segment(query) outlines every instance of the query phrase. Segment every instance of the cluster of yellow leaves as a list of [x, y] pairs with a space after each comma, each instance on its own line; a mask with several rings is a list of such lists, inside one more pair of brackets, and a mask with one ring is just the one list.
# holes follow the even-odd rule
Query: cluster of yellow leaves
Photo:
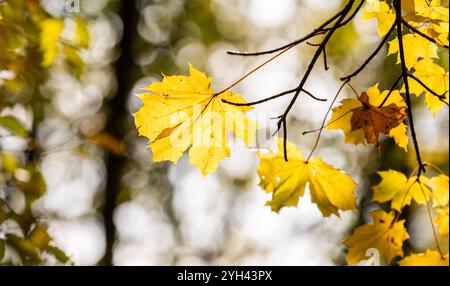
[[[149, 139], [154, 161], [168, 160], [175, 163], [189, 147], [189, 161], [205, 175], [215, 171], [223, 158], [229, 156], [230, 151], [226, 137], [226, 134], [232, 131], [247, 144], [253, 141], [254, 134], [258, 126], [243, 114], [252, 107], [242, 106], [237, 106], [223, 102], [246, 103], [240, 95], [227, 91], [217, 94], [211, 89], [211, 79], [190, 65], [190, 76], [164, 76], [163, 82], [156, 82], [145, 88], [145, 93], [139, 95], [144, 105], [135, 115], [135, 121], [139, 134]], [[339, 210], [352, 210], [356, 207], [354, 190], [357, 185], [348, 175], [326, 163], [321, 158], [316, 158], [306, 161], [301, 151], [291, 142], [287, 143], [288, 162], [284, 161], [283, 150], [283, 141], [279, 140], [278, 153], [270, 157], [260, 156], [261, 163], [258, 169], [258, 173], [261, 179], [261, 185], [267, 192], [272, 193], [272, 200], [267, 203], [277, 213], [283, 206], [296, 206], [307, 185], [309, 185], [312, 201], [316, 203], [324, 216], [337, 215]]]
[[373, 200], [382, 203], [391, 201], [391, 208], [400, 212], [405, 206], [410, 205], [412, 200], [419, 204], [423, 204], [426, 205], [431, 199], [433, 202], [433, 206], [439, 206], [448, 204], [449, 197], [448, 192], [448, 176], [441, 175], [431, 178], [429, 178], [422, 176], [418, 179], [415, 175], [408, 178], [402, 173], [392, 170], [378, 172], [382, 180], [379, 184], [373, 187]]
[[356, 198], [354, 192], [356, 185], [352, 178], [346, 174], [323, 161], [321, 158], [313, 158], [308, 161], [306, 161], [300, 149], [288, 140], [286, 148], [289, 161], [284, 161], [283, 144], [282, 139], [278, 140], [278, 151], [276, 155], [270, 157], [263, 155], [259, 156], [261, 161], [258, 170], [258, 174], [260, 178], [260, 186], [267, 192], [272, 194], [272, 199], [266, 203], [277, 213], [282, 207], [289, 206], [297, 206], [299, 198], [303, 196], [307, 185], [309, 186], [310, 193], [312, 202], [316, 203], [323, 216], [327, 217], [333, 214], [339, 216], [338, 210], [352, 210], [356, 208]]
[[403, 0], [402, 3], [403, 9], [405, 14], [404, 19], [408, 21], [408, 23], [414, 27], [419, 27], [420, 30], [437, 41], [438, 45], [448, 45], [448, 33], [449, 29], [448, 24], [449, 19], [448, 0], [447, 2], [447, 6], [440, 0]]
[[68, 60], [77, 64], [83, 63], [82, 62], [77, 53], [77, 48], [87, 48], [89, 45], [89, 33], [86, 22], [79, 18], [74, 18], [73, 23], [75, 28], [71, 36], [67, 38], [63, 37], [63, 33], [65, 28], [65, 21], [61, 19], [48, 18], [40, 21], [40, 48], [43, 54], [42, 66], [47, 67], [52, 66], [61, 50]]
[[[258, 126], [243, 114], [252, 107], [232, 105], [226, 102], [246, 103], [243, 97], [228, 90], [216, 94], [211, 87], [211, 79], [190, 65], [190, 76], [164, 76], [163, 82], [155, 82], [145, 88], [145, 93], [139, 95], [144, 105], [135, 115], [135, 123], [140, 135], [148, 138], [154, 161], [168, 160], [175, 163], [189, 148], [189, 161], [205, 175], [215, 171], [222, 159], [230, 155], [229, 145], [226, 135], [232, 132], [247, 144], [253, 141], [253, 134]], [[379, 210], [370, 213], [374, 222], [359, 227], [344, 242], [349, 248], [347, 260], [351, 266], [366, 258], [366, 251], [374, 247], [389, 262], [398, 257], [404, 257], [403, 244], [409, 237], [404, 220], [398, 219], [402, 209], [413, 202], [427, 205], [431, 202], [436, 213], [435, 222], [442, 237], [448, 237], [448, 177], [443, 175], [430, 178], [423, 176], [409, 178], [397, 171], [378, 172], [382, 179], [373, 189], [373, 200], [380, 203], [391, 202], [391, 212]], [[259, 155], [260, 163], [258, 170], [260, 185], [272, 198], [266, 203], [275, 213], [287, 206], [296, 206], [308, 187], [313, 202], [317, 205], [323, 216], [339, 215], [339, 211], [354, 210], [356, 206], [355, 183], [350, 176], [319, 158], [306, 159], [300, 149], [288, 141], [284, 150], [283, 141], [278, 139], [278, 153], [272, 155]], [[406, 150], [408, 145], [407, 128], [405, 124], [407, 107], [401, 95], [402, 90], [381, 91], [374, 85], [356, 99], [345, 99], [335, 108], [327, 126], [329, 130], [343, 129], [346, 143], [359, 144], [373, 144], [379, 148], [379, 135], [383, 134], [393, 138], [397, 145]], [[412, 32], [404, 34], [403, 39], [406, 48], [406, 65], [412, 74], [438, 93], [445, 94], [448, 102], [448, 73], [433, 61], [437, 56], [437, 45]], [[443, 35], [449, 31], [443, 24], [448, 23], [448, 13], [439, 8], [440, 1], [407, 0], [403, 6], [407, 21], [440, 43], [449, 42]], [[395, 22], [395, 11], [386, 1], [369, 0], [363, 15], [364, 19], [376, 18], [379, 36], [385, 36]], [[426, 253], [413, 254], [402, 259], [399, 265], [448, 265], [448, 257], [429, 249]], [[443, 102], [416, 82], [410, 81], [410, 92], [418, 96], [425, 94], [427, 106], [434, 114], [442, 108]], [[388, 54], [398, 54], [398, 40], [390, 41]], [[283, 156], [287, 152], [288, 162]]]
[[[440, 46], [448, 45], [449, 21], [449, 12], [448, 7], [444, 7], [441, 0], [402, 0], [402, 8], [403, 18], [413, 27], [435, 40], [437, 44], [431, 42], [427, 39], [413, 32], [404, 34], [402, 38], [405, 48], [405, 65], [413, 75], [424, 83], [432, 90], [443, 98], [438, 98], [421, 85], [411, 78], [408, 81], [411, 93], [417, 96], [424, 94], [425, 98], [426, 104], [430, 111], [435, 114], [444, 107], [444, 102], [449, 102], [449, 86], [448, 88], [449, 73], [432, 61], [439, 57], [437, 52]], [[394, 23], [395, 19], [395, 10], [385, 1], [370, 0], [364, 11], [363, 19], [369, 19], [376, 18], [378, 34], [383, 37], [387, 33]], [[397, 62], [400, 63], [399, 46], [398, 39], [396, 38], [389, 42], [388, 55], [397, 54]]]
[[[381, 178], [381, 182], [377, 185], [373, 187], [373, 201], [382, 203], [391, 202], [391, 209], [395, 210], [399, 215], [404, 207], [411, 204], [412, 200], [419, 204], [427, 205], [431, 202], [436, 214], [434, 222], [438, 227], [439, 232], [442, 238], [448, 238], [449, 220], [448, 203], [449, 205], [449, 181], [448, 176], [440, 175], [430, 178], [423, 176], [412, 176], [408, 178], [403, 174], [392, 170], [378, 172]], [[372, 224], [366, 224], [357, 228], [351, 236], [347, 238], [344, 242], [349, 248], [347, 260], [350, 265], [356, 264], [362, 260], [366, 259], [366, 251], [371, 248], [377, 249], [384, 258], [389, 262], [398, 256], [403, 257], [403, 242], [408, 239], [408, 235], [404, 225], [404, 220], [398, 221], [398, 216], [392, 211], [389, 213], [379, 210], [371, 213], [374, 223]], [[448, 265], [448, 255], [442, 255], [437, 251], [429, 250], [421, 254], [413, 254], [402, 259], [399, 263], [401, 265]]]
[[140, 135], [147, 137], [150, 141], [154, 161], [168, 160], [175, 163], [189, 147], [189, 161], [205, 175], [215, 171], [223, 158], [230, 156], [230, 150], [227, 138], [227, 134], [232, 131], [247, 144], [252, 143], [255, 131], [259, 126], [243, 114], [252, 107], [231, 105], [221, 100], [237, 103], [246, 103], [243, 97], [228, 90], [216, 95], [211, 88], [211, 79], [190, 65], [190, 76], [164, 76], [163, 82], [156, 82], [145, 88], [146, 93], [139, 95], [143, 103], [143, 107], [135, 114], [135, 122]]
[[384, 134], [393, 138], [396, 143], [407, 151], [408, 138], [406, 132], [406, 126], [403, 122], [406, 118], [406, 105], [398, 90], [392, 92], [382, 106], [380, 106], [386, 98], [389, 92], [387, 90], [380, 93], [378, 87], [378, 83], [375, 86], [371, 87], [357, 99], [345, 99], [340, 102], [340, 105], [333, 109], [332, 116], [328, 123], [328, 130], [342, 129], [344, 133], [346, 143], [361, 144], [369, 143], [379, 147], [379, 142], [378, 140], [379, 134]]

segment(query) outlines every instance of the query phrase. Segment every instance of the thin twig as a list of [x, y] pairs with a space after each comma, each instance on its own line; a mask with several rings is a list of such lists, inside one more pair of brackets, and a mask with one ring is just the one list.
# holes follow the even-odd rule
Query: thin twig
[[330, 69], [329, 68], [327, 62], [326, 47], [324, 47], [323, 52], [324, 68], [326, 70]]
[[[278, 123], [278, 129], [280, 129], [283, 121], [285, 121], [288, 114], [291, 109], [296, 101], [300, 92], [303, 88], [319, 57], [323, 51], [326, 45], [329, 41], [334, 33], [339, 27], [339, 26], [343, 21], [346, 16], [350, 11], [355, 1], [356, 0], [350, 0], [345, 6], [341, 14], [331, 29], [325, 36], [321, 44], [317, 49], [302, 78], [298, 86], [298, 89], [294, 95], [294, 96], [282, 115]], [[284, 141], [284, 149], [286, 149], [286, 145]]]
[[328, 31], [323, 29], [330, 24], [339, 17], [340, 17], [343, 12], [346, 9], [343, 9], [337, 13], [333, 16], [327, 20], [318, 27], [312, 31], [312, 32], [301, 38], [292, 42], [277, 48], [269, 50], [256, 52], [245, 52], [231, 51], [227, 51], [227, 54], [231, 55], [242, 56], [257, 56], [274, 53], [297, 45], [310, 39], [311, 38], [315, 37], [315, 36], [323, 34], [327, 32]]
[[304, 89], [302, 89], [302, 92], [306, 93], [307, 95], [314, 99], [318, 101], [327, 101], [327, 99], [321, 98], [319, 98], [315, 96], [310, 92]]
[[389, 30], [382, 40], [376, 48], [372, 53], [364, 62], [360, 67], [351, 74], [341, 78], [342, 81], [350, 80], [352, 78], [358, 75], [372, 60], [380, 51], [382, 49], [392, 33], [395, 27], [395, 23]]
[[237, 106], [250, 106], [259, 104], [275, 99], [285, 95], [293, 93], [297, 91], [297, 88], [294, 88], [274, 95], [257, 101], [252, 102], [242, 103], [231, 102], [224, 99], [222, 99], [222, 102]]
[[[242, 103], [233, 102], [223, 99], [222, 98], [222, 102], [236, 106], [251, 106], [267, 102], [268, 101], [293, 93], [297, 91], [297, 88], [296, 88], [281, 92], [272, 96], [256, 101], [252, 102]], [[307, 90], [303, 89], [302, 91], [308, 95], [312, 98], [319, 101], [327, 101], [327, 99], [319, 98], [315, 96]]]
[[436, 229], [435, 229], [432, 215], [431, 211], [426, 194], [420, 181], [420, 177], [418, 176], [416, 180], [418, 183], [425, 200], [427, 209], [428, 216], [431, 226], [435, 242], [437, 249], [442, 259], [444, 259], [444, 255], [440, 246], [439, 240], [437, 234]]
[[333, 99], [324, 117], [315, 142], [313, 147], [310, 152], [308, 158], [307, 156], [306, 162], [308, 162], [316, 149], [320, 140], [321, 134], [323, 129], [325, 125], [326, 120], [331, 109], [343, 88], [348, 82], [349, 81], [345, 81], [340, 87]]
[[399, 75], [393, 84], [388, 93], [380, 104], [379, 104], [378, 108], [381, 108], [386, 102], [396, 87], [397, 85], [403, 77], [402, 73], [401, 75]]
[[287, 150], [286, 145], [287, 147], [287, 126], [286, 117], [283, 121], [283, 133], [284, 131], [283, 138], [283, 144], [284, 148], [283, 149], [284, 159], [287, 163], [288, 159]]
[[214, 94], [214, 95], [218, 95], [227, 91], [235, 86], [241, 82], [255, 72], [264, 66], [283, 54], [295, 46], [291, 46], [286, 48], [272, 57], [267, 60], [255, 68], [250, 71], [232, 84], [221, 91]]

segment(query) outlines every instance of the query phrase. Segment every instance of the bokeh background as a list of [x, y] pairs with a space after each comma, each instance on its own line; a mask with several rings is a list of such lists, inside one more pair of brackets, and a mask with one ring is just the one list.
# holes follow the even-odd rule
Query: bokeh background
[[[26, 64], [21, 77], [0, 64], [0, 80], [1, 116], [11, 115], [20, 119], [30, 131], [30, 137], [22, 138], [0, 128], [0, 150], [4, 167], [6, 155], [39, 171], [45, 184], [45, 194], [32, 204], [32, 214], [48, 226], [48, 232], [58, 247], [78, 265], [345, 265], [345, 248], [341, 242], [357, 225], [369, 220], [368, 213], [381, 206], [370, 202], [370, 186], [378, 182], [377, 170], [390, 168], [409, 173], [415, 166], [414, 150], [405, 153], [389, 139], [383, 140], [382, 153], [378, 153], [372, 146], [345, 145], [341, 131], [325, 131], [316, 154], [349, 173], [359, 185], [357, 190], [361, 212], [344, 212], [340, 217], [323, 218], [307, 192], [296, 208], [285, 208], [278, 215], [264, 205], [268, 195], [258, 186], [256, 154], [240, 145], [233, 146], [231, 157], [223, 160], [217, 172], [204, 178], [184, 157], [177, 164], [152, 162], [147, 140], [138, 137], [132, 114], [140, 108], [141, 102], [135, 95], [141, 88], [161, 79], [163, 74], [187, 74], [189, 63], [213, 77], [213, 89], [222, 89], [268, 58], [236, 57], [225, 54], [229, 50], [254, 51], [277, 47], [308, 33], [340, 8], [345, 0], [112, 0], [80, 1], [80, 12], [67, 11], [66, 0], [17, 1], [37, 4], [50, 17], [62, 19], [68, 24], [77, 16], [86, 22], [89, 39], [88, 47], [77, 50], [83, 65], [81, 71], [58, 61], [43, 72], [34, 72], [32, 55], [26, 53], [22, 59]], [[338, 32], [327, 48], [330, 70], [325, 71], [320, 62], [305, 87], [318, 97], [332, 99], [341, 84], [339, 78], [356, 68], [379, 42], [374, 21], [363, 22], [359, 14], [352, 23]], [[305, 44], [289, 51], [232, 89], [251, 102], [296, 86], [315, 49]], [[448, 107], [433, 117], [420, 98], [414, 101], [418, 138], [425, 160], [433, 162], [448, 173]], [[289, 138], [307, 154], [314, 143], [315, 135], [301, 133], [320, 126], [329, 104], [301, 96], [289, 116]], [[382, 90], [390, 87], [398, 71], [393, 57], [386, 57], [386, 48], [352, 83], [357, 91], [363, 91], [378, 82]], [[413, 205], [407, 213], [411, 235], [407, 246], [419, 252], [433, 246], [433, 238], [424, 208]], [[26, 206], [26, 197], [17, 186], [9, 184], [3, 171], [0, 183], [0, 197], [18, 212]], [[258, 106], [249, 116], [280, 114], [289, 102], [289, 96]], [[8, 247], [3, 261], [21, 264], [20, 253]], [[12, 221], [0, 225], [0, 235], [12, 230], [23, 236], [20, 227]], [[263, 127], [273, 131], [277, 122], [259, 120]], [[448, 50], [440, 54], [443, 66], [448, 70]], [[354, 97], [352, 90], [346, 88], [339, 98]], [[49, 256], [44, 259], [44, 265], [61, 263]], [[12, 1], [0, 1], [0, 10]], [[64, 32], [70, 37], [71, 29], [65, 27]]]

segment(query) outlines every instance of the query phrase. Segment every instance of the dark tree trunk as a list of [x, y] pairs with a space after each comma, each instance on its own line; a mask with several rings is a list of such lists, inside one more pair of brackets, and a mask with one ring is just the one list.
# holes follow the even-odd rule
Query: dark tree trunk
[[[128, 116], [126, 108], [127, 98], [131, 87], [130, 74], [133, 65], [132, 50], [133, 37], [135, 32], [136, 22], [136, 13], [135, 0], [122, 0], [120, 6], [119, 15], [123, 22], [123, 35], [120, 46], [121, 54], [115, 65], [116, 74], [118, 86], [117, 93], [109, 104], [110, 110], [109, 121], [106, 127], [106, 131], [121, 140], [125, 134], [125, 124]], [[110, 154], [107, 164], [107, 179], [103, 212], [103, 216], [106, 236], [106, 248], [104, 257], [101, 264], [106, 265], [112, 265], [113, 249], [115, 238], [115, 228], [113, 220], [113, 214], [116, 206], [117, 196], [120, 190], [120, 185], [122, 168], [125, 162], [125, 158], [123, 157]]]

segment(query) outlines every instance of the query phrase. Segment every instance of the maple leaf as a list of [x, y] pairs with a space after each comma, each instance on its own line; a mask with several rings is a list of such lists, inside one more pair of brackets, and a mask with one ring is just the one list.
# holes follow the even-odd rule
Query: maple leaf
[[349, 248], [347, 256], [347, 261], [349, 265], [353, 265], [367, 258], [366, 255], [367, 250], [373, 248], [378, 250], [380, 254], [390, 262], [395, 256], [403, 256], [403, 241], [407, 240], [409, 236], [404, 225], [405, 220], [395, 221], [395, 216], [394, 212], [387, 213], [381, 210], [371, 212], [370, 214], [373, 219], [373, 224], [366, 224], [356, 228], [352, 235], [347, 238], [343, 243]]
[[429, 187], [433, 190], [433, 207], [441, 207], [449, 204], [449, 180], [448, 176], [442, 174], [431, 178], [428, 183]]
[[419, 16], [432, 20], [444, 21], [448, 22], [449, 18], [449, 12], [448, 7], [444, 7], [441, 0], [414, 0], [414, 9], [417, 16]]
[[362, 19], [365, 20], [369, 20], [375, 18], [377, 19], [377, 31], [380, 37], [383, 37], [387, 33], [394, 23], [395, 19], [395, 10], [390, 7], [386, 2], [373, 0], [369, 0], [363, 12]]
[[430, 183], [428, 177], [421, 176], [419, 181], [415, 175], [408, 178], [402, 173], [392, 170], [387, 171], [381, 171], [377, 172], [381, 178], [380, 183], [372, 188], [373, 192], [373, 200], [382, 203], [391, 201], [391, 208], [400, 211], [407, 205], [410, 205], [412, 200], [413, 200], [420, 204], [427, 204], [427, 203], [432, 195], [430, 189], [426, 186]]
[[[449, 80], [449, 72], [447, 72], [440, 66], [434, 63], [432, 60], [428, 59], [429, 60], [422, 60], [414, 65], [414, 71], [413, 75], [423, 82], [427, 86], [437, 94], [444, 97], [443, 101], [436, 96], [431, 93], [415, 80], [411, 78], [408, 79], [409, 87], [412, 94], [419, 96], [425, 93], [425, 102], [428, 108], [432, 113], [434, 115], [444, 107], [444, 101], [449, 103], [449, 88], [448, 84]], [[405, 90], [403, 86], [402, 91]]]
[[448, 206], [444, 209], [436, 209], [437, 216], [436, 217], [434, 221], [434, 223], [438, 225], [438, 229], [440, 234], [443, 238], [447, 238], [449, 235], [449, 208]]
[[345, 136], [345, 142], [355, 144], [365, 144], [365, 142], [379, 147], [379, 143], [378, 138], [380, 133], [387, 135], [393, 138], [396, 143], [406, 151], [407, 150], [408, 138], [406, 134], [406, 125], [402, 122], [406, 117], [406, 105], [398, 90], [393, 91], [382, 107], [379, 106], [388, 94], [387, 90], [380, 93], [378, 87], [378, 83], [374, 86], [369, 88], [367, 92], [362, 94], [359, 99], [345, 99], [340, 102], [341, 105], [333, 109], [333, 113], [331, 118], [328, 122], [328, 130], [343, 129]]
[[64, 23], [62, 20], [54, 19], [45, 19], [40, 24], [41, 29], [40, 38], [40, 49], [42, 50], [43, 54], [42, 66], [47, 67], [52, 65], [56, 57], [58, 50], [58, 41], [62, 32], [64, 27]]
[[438, 251], [432, 250], [428, 250], [424, 253], [418, 254], [413, 254], [402, 259], [399, 263], [400, 266], [449, 266], [449, 258], [448, 254], [443, 257], [441, 255]]
[[[421, 59], [430, 59], [438, 57], [437, 52], [437, 46], [433, 43], [419, 35], [411, 34], [407, 34], [402, 37], [403, 44], [406, 48], [404, 52], [405, 58], [405, 64], [408, 69], [410, 69]], [[389, 42], [388, 56], [389, 55], [397, 53], [397, 64], [401, 63], [401, 59], [400, 59], [398, 39], [397, 38]]]
[[333, 214], [339, 216], [338, 210], [352, 210], [356, 208], [356, 198], [354, 192], [356, 185], [352, 178], [338, 169], [326, 163], [321, 158], [316, 158], [306, 161], [300, 149], [292, 143], [288, 141], [286, 147], [289, 161], [284, 161], [283, 146], [283, 139], [278, 139], [278, 151], [273, 158], [265, 155], [259, 155], [261, 161], [258, 170], [258, 174], [260, 178], [260, 186], [265, 189], [267, 193], [272, 193], [272, 199], [266, 203], [276, 212], [286, 206], [297, 206], [300, 197], [304, 195], [306, 185], [309, 184], [309, 188], [312, 202], [316, 203], [323, 216], [327, 217]]
[[408, 25], [409, 24], [413, 27], [414, 27], [421, 32], [427, 35], [436, 41], [436, 45], [437, 43], [439, 47], [440, 46], [448, 45], [449, 42], [448, 37], [449, 27], [448, 22], [440, 22], [436, 23], [425, 20], [425, 22], [421, 23], [420, 23], [413, 21], [408, 21]]
[[247, 102], [241, 96], [228, 90], [220, 94], [215, 94], [210, 86], [211, 79], [190, 65], [190, 76], [164, 76], [163, 82], [156, 82], [145, 88], [149, 92], [139, 95], [143, 103], [142, 107], [135, 115], [135, 123], [140, 135], [147, 137], [150, 141], [149, 145], [153, 153], [153, 161], [169, 160], [175, 163], [189, 147], [189, 161], [205, 175], [215, 171], [223, 158], [230, 156], [230, 149], [226, 135], [232, 131], [248, 145], [253, 142], [254, 132], [258, 128], [257, 124], [244, 115], [244, 111], [252, 110], [252, 107], [231, 105], [221, 100], [237, 103], [243, 103]]

